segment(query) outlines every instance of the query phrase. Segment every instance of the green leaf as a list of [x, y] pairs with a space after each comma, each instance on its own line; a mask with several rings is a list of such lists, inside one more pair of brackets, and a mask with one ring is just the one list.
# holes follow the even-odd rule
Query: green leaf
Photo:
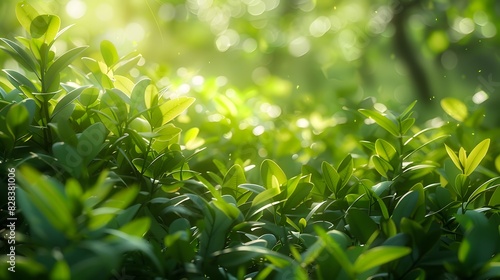
[[371, 157], [371, 159], [373, 163], [375, 168], [380, 174], [386, 178], [389, 178], [388, 173], [386, 172], [394, 170], [390, 163], [380, 157], [376, 155], [375, 155]]
[[378, 230], [378, 226], [370, 217], [365, 211], [356, 209], [350, 209], [346, 216], [349, 225], [349, 229], [353, 236], [357, 238], [360, 242], [364, 244], [367, 242], [374, 232]]
[[262, 163], [260, 167], [261, 176], [263, 181], [264, 181], [264, 186], [268, 189], [273, 187], [273, 176], [278, 184], [278, 185], [282, 185], [286, 183], [287, 179], [285, 174], [278, 164], [277, 164], [273, 161], [269, 159], [265, 159]]
[[33, 21], [39, 14], [38, 13], [32, 6], [25, 1], [22, 1], [16, 5], [16, 16], [19, 22], [23, 27], [26, 31], [30, 32], [30, 28]]
[[357, 259], [354, 264], [354, 268], [357, 273], [361, 273], [371, 269], [378, 266], [385, 264], [403, 257], [411, 253], [411, 248], [406, 247], [392, 246], [378, 246], [367, 251], [361, 254]]
[[129, 58], [127, 56], [123, 58], [121, 58], [119, 62], [115, 65], [114, 69], [114, 73], [117, 74], [123, 74], [121, 75], [127, 74], [132, 69], [137, 66], [137, 64], [140, 60], [143, 57], [140, 55], [136, 55], [132, 52], [133, 57]]
[[138, 82], [135, 85], [132, 90], [130, 97], [130, 105], [131, 115], [134, 115], [139, 112], [146, 110], [145, 94], [146, 90], [151, 83], [151, 79], [143, 79]]
[[139, 237], [143, 237], [148, 231], [150, 227], [151, 221], [148, 217], [141, 217], [130, 222], [119, 229], [120, 231], [129, 235]]
[[[143, 253], [151, 260], [160, 274], [163, 274], [163, 267], [158, 259], [151, 249], [151, 245], [144, 239], [138, 237], [132, 236], [118, 230], [108, 229], [107, 232], [114, 237], [117, 237], [120, 242], [122, 249], [129, 251], [139, 251]], [[98, 254], [101, 255], [103, 254]]]
[[53, 152], [55, 158], [57, 158], [59, 164], [68, 172], [73, 176], [78, 178], [81, 174], [83, 161], [81, 156], [74, 147], [66, 143], [58, 142], [53, 144], [52, 148]]
[[411, 114], [413, 109], [417, 102], [417, 100], [415, 100], [399, 115], [399, 119], [403, 120], [407, 120], [407, 119]]
[[445, 144], [445, 148], [450, 158], [455, 165], [459, 170], [463, 171], [463, 168], [458, 157], [457, 156], [454, 151]]
[[[12, 70], [3, 70], [7, 75], [9, 80], [15, 87], [21, 91], [23, 91], [23, 87], [28, 89], [31, 93], [36, 92], [39, 90], [37, 88], [27, 77], [20, 73], [16, 71]], [[33, 96], [27, 96], [30, 97], [35, 97]]]
[[466, 152], [464, 148], [462, 146], [459, 150], [458, 157], [461, 165], [464, 170], [465, 170], [465, 166], [467, 158]]
[[340, 176], [337, 171], [333, 166], [326, 162], [323, 162], [321, 168], [322, 166], [323, 177], [328, 188], [331, 192], [332, 191], [336, 196], [337, 192], [340, 179]]
[[22, 103], [13, 104], [8, 111], [6, 117], [6, 124], [9, 131], [17, 138], [23, 136], [28, 130], [33, 118], [31, 117], [28, 108]]
[[55, 118], [57, 115], [59, 113], [67, 106], [73, 103], [74, 100], [78, 98], [83, 91], [89, 87], [87, 86], [83, 86], [75, 89], [68, 93], [62, 98], [58, 101], [53, 111], [51, 116], [51, 120]]
[[84, 46], [82, 47], [78, 47], [70, 50], [65, 53], [56, 59], [50, 66], [46, 71], [45, 78], [46, 89], [53, 88], [55, 83], [57, 82], [59, 77], [59, 73], [65, 68], [88, 47]]
[[[498, 187], [499, 186], [498, 184], [492, 185], [492, 184], [500, 179], [500, 177], [495, 177], [483, 183], [476, 189], [474, 191], [469, 197], [467, 202], [469, 203], [476, 199], [477, 198], [482, 194], [488, 191], [490, 191]], [[490, 202], [490, 205], [494, 205], [496, 204], [491, 204]]]
[[134, 200], [140, 190], [135, 186], [133, 187], [129, 187], [120, 191], [112, 196], [112, 197], [104, 201], [100, 206], [100, 207], [92, 210], [90, 218], [88, 225], [89, 229], [93, 230], [98, 229], [104, 226], [109, 223], [112, 219], [124, 209]]
[[500, 205], [500, 188], [496, 188], [496, 189], [493, 193], [489, 201], [488, 205]]
[[342, 161], [339, 166], [338, 169], [338, 174], [340, 178], [340, 188], [343, 188], [349, 181], [354, 171], [354, 165], [353, 160], [351, 154], [348, 154]]
[[207, 203], [199, 198], [198, 196], [188, 195], [193, 202], [203, 203], [201, 205], [203, 213], [203, 220], [197, 225], [201, 230], [201, 234], [199, 238], [200, 245], [199, 246], [199, 254], [204, 258], [208, 258], [213, 253], [223, 249], [226, 242], [226, 236], [233, 222], [233, 220], [225, 214], [217, 207], [212, 203]]
[[378, 156], [379, 156], [383, 159], [389, 163], [391, 163], [396, 155], [397, 155], [397, 152], [395, 148], [388, 142], [382, 139], [377, 139], [375, 143], [375, 150]]
[[476, 146], [470, 153], [465, 162], [464, 173], [468, 177], [478, 166], [487, 153], [489, 147], [490, 141], [490, 139], [485, 139]]
[[82, 156], [84, 164], [87, 164], [94, 160], [96, 156], [102, 149], [102, 145], [106, 139], [107, 131], [104, 125], [98, 122], [88, 127], [81, 134], [78, 139], [78, 153]]
[[34, 58], [20, 46], [16, 43], [10, 40], [4, 38], [0, 38], [0, 40], [10, 47], [10, 49], [8, 49], [2, 46], [1, 49], [5, 51], [13, 58], [24, 67], [30, 71], [35, 73], [38, 71], [37, 70]]
[[217, 262], [222, 266], [227, 267], [232, 267], [237, 266], [248, 263], [252, 260], [256, 260], [260, 258], [266, 258], [274, 265], [280, 268], [286, 267], [294, 261], [287, 256], [277, 252], [258, 246], [239, 246], [234, 248], [229, 248], [219, 251], [213, 253], [212, 257], [216, 258]]
[[103, 40], [100, 45], [100, 50], [103, 58], [105, 62], [108, 67], [112, 67], [114, 64], [118, 62], [119, 58], [118, 53], [114, 44], [107, 40]]
[[349, 258], [346, 253], [347, 243], [348, 243], [347, 239], [344, 234], [335, 230], [329, 231], [327, 234], [323, 229], [319, 227], [315, 227], [315, 230], [320, 238], [322, 239], [328, 251], [335, 259], [346, 272], [350, 279], [354, 279], [355, 269]]
[[71, 215], [69, 203], [62, 191], [62, 187], [52, 180], [48, 180], [48, 178], [30, 167], [25, 166], [20, 168], [20, 172], [18, 178], [22, 189], [27, 193], [31, 201], [40, 212], [49, 220], [53, 227], [63, 232], [71, 234], [76, 232], [75, 221]]
[[108, 176], [108, 172], [104, 171], [99, 176], [96, 181], [94, 185], [83, 194], [82, 199], [86, 207], [91, 208], [95, 206], [96, 204], [101, 203], [111, 190], [113, 185], [107, 180]]
[[241, 188], [252, 192], [258, 194], [266, 190], [267, 189], [262, 186], [254, 184], [242, 184], [237, 187], [240, 188]]
[[91, 105], [95, 103], [99, 96], [99, 89], [94, 87], [88, 87], [84, 89], [79, 96], [79, 100], [82, 105], [86, 107]]
[[500, 239], [498, 228], [498, 226], [491, 223], [489, 221], [483, 214], [475, 211], [468, 211], [463, 215], [457, 215], [456, 220], [466, 229], [463, 240], [460, 244], [458, 251], [458, 258], [461, 264], [466, 266], [473, 274], [487, 263], [495, 253]]
[[401, 133], [403, 134], [407, 134], [405, 133], [413, 126], [415, 122], [415, 118], [408, 118], [410, 119], [406, 119], [400, 122], [401, 129]]
[[175, 259], [177, 262], [184, 263], [190, 262], [195, 256], [196, 254], [195, 248], [191, 247], [187, 229], [183, 231], [179, 231], [169, 234], [164, 238], [164, 242], [167, 248], [165, 252], [166, 256], [170, 259]]
[[359, 112], [368, 117], [372, 119], [380, 126], [395, 136], [398, 137], [400, 136], [400, 133], [398, 129], [398, 126], [388, 118], [377, 111], [370, 110], [364, 109], [359, 109]]
[[70, 268], [67, 262], [62, 259], [59, 259], [54, 265], [50, 273], [50, 279], [52, 280], [56, 280], [71, 279], [71, 273]]
[[284, 211], [290, 210], [299, 206], [301, 203], [303, 201], [309, 197], [310, 193], [314, 186], [312, 183], [304, 182], [300, 182], [297, 186], [292, 194], [287, 199], [283, 207]]
[[195, 98], [191, 97], [180, 97], [173, 99], [169, 100], [159, 106], [163, 116], [162, 125], [167, 123], [174, 119], [175, 118], [187, 109], [195, 100]]
[[269, 188], [262, 192], [257, 195], [252, 201], [252, 206], [256, 206], [271, 199], [281, 193], [279, 188]]
[[441, 100], [441, 106], [446, 113], [453, 118], [458, 121], [462, 122], [466, 119], [468, 115], [468, 111], [466, 106], [463, 102], [456, 98], [448, 97]]
[[392, 215], [392, 218], [397, 226], [399, 226], [400, 222], [403, 217], [410, 218], [417, 209], [419, 203], [420, 195], [418, 191], [409, 191], [398, 201]]
[[238, 190], [238, 186], [242, 184], [246, 183], [246, 181], [245, 174], [243, 169], [240, 165], [236, 164], [235, 163], [228, 171], [224, 177], [223, 183], [222, 185], [223, 195], [225, 189], [229, 189], [233, 190], [233, 193], [229, 193], [236, 197], [236, 195], [235, 195]]
[[60, 18], [55, 15], [40, 15], [35, 17], [31, 23], [29, 32], [33, 38], [43, 38], [43, 42], [48, 43], [46, 44], [51, 44], [56, 37], [59, 31], [60, 25]]

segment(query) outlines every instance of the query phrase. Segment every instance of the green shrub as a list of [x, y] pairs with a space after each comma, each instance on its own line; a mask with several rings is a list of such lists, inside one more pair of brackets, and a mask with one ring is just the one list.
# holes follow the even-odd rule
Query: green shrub
[[[332, 129], [336, 132], [357, 131], [350, 134], [319, 132], [316, 141], [329, 148], [305, 152], [307, 159], [286, 168], [270, 159], [238, 152], [241, 147], [273, 149], [275, 141], [253, 143], [248, 130], [236, 130], [232, 121], [204, 127], [196, 115], [191, 121], [175, 125], [175, 120], [196, 100], [186, 96], [170, 98], [148, 78], [132, 79], [127, 73], [141, 58], [136, 53], [120, 57], [114, 45], [104, 40], [100, 46], [101, 58], [82, 57], [81, 67], [68, 66], [85, 52], [86, 47], [76, 47], [60, 55], [51, 48], [61, 33], [59, 17], [40, 14], [24, 1], [17, 6], [16, 15], [29, 36], [2, 40], [2, 49], [25, 70], [3, 70], [9, 82], [0, 89], [0, 115], [1, 167], [17, 169], [17, 182], [16, 273], [8, 271], [9, 264], [3, 255], [2, 279], [105, 279], [125, 277], [152, 279], [210, 278], [215, 279], [424, 279], [492, 279], [500, 275], [499, 211], [500, 193], [498, 186], [498, 145], [493, 144], [498, 132], [481, 129], [480, 112], [472, 112], [458, 99], [444, 99], [441, 106], [452, 119], [440, 126], [416, 125], [414, 102], [400, 113], [366, 107], [350, 111], [352, 123]], [[332, 152], [328, 159], [339, 158], [334, 146], [346, 138], [353, 143], [352, 152], [334, 162], [321, 160], [320, 153]], [[238, 121], [238, 115], [231, 111], [231, 100], [218, 100], [222, 116]], [[288, 142], [279, 147], [278, 157], [301, 152], [293, 145], [287, 153]], [[221, 131], [234, 133], [228, 141], [218, 138]], [[294, 136], [298, 127], [282, 133]], [[203, 154], [201, 145], [214, 150]], [[2, 248], [7, 254], [9, 250], [4, 241]], [[191, 126], [184, 134], [181, 126]]]

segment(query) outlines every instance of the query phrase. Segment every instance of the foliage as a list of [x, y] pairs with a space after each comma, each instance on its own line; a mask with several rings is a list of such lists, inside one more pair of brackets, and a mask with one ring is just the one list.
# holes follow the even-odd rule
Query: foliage
[[[498, 137], [498, 131], [482, 128], [482, 110], [473, 110], [458, 99], [442, 99], [441, 105], [449, 120], [417, 124], [414, 102], [398, 114], [369, 99], [362, 104], [345, 109], [345, 122], [331, 127], [322, 123], [330, 121], [319, 117], [312, 123], [286, 115], [282, 121], [299, 123], [289, 128], [276, 125], [277, 109], [267, 104], [267, 119], [258, 130], [244, 125], [254, 112], [244, 109], [245, 97], [231, 99], [215, 95], [220, 86], [214, 80], [199, 88], [201, 99], [214, 106], [219, 122], [206, 124], [204, 115], [191, 111], [195, 98], [159, 89], [153, 80], [144, 76], [133, 78], [130, 72], [142, 58], [136, 53], [120, 56], [114, 44], [105, 40], [100, 43], [99, 55], [81, 58], [87, 47], [74, 47], [61, 54], [52, 46], [67, 28], [60, 30], [59, 16], [40, 14], [25, 1], [17, 5], [16, 16], [28, 36], [2, 40], [2, 50], [21, 65], [23, 69], [3, 69], [7, 81], [0, 91], [0, 156], [1, 168], [16, 167], [19, 186], [16, 193], [20, 226], [16, 230], [16, 275], [8, 273], [6, 261], [2, 261], [2, 279], [106, 279], [122, 275], [144, 279], [212, 278], [219, 279], [422, 279], [429, 277], [449, 279], [491, 279], [500, 276], [500, 218], [498, 210], [500, 203], [498, 145], [491, 140]], [[239, 96], [255, 97], [256, 92], [245, 92]], [[281, 163], [290, 156], [297, 161]]]

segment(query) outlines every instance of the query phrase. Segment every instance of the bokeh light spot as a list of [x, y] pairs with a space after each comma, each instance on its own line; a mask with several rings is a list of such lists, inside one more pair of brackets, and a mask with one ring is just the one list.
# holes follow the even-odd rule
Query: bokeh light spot
[[497, 33], [497, 29], [493, 23], [489, 22], [483, 26], [481, 26], [481, 34], [486, 38], [490, 38], [494, 37]]
[[125, 31], [126, 37], [129, 41], [135, 42], [139, 42], [143, 40], [145, 36], [145, 31], [142, 25], [138, 23], [134, 22], [132, 22], [125, 27]]
[[265, 132], [265, 128], [261, 125], [260, 125], [256, 127], [252, 130], [252, 132], [255, 136], [259, 136], [263, 134]]
[[158, 14], [159, 18], [164, 21], [170, 21], [174, 19], [175, 19], [176, 14], [176, 10], [174, 6], [171, 4], [167, 3], [162, 5], [161, 6], [158, 12]]
[[257, 44], [256, 40], [252, 38], [248, 38], [246, 39], [245, 39], [242, 45], [243, 50], [248, 53], [254, 52], [257, 48], [258, 45]]
[[248, 13], [253, 16], [258, 16], [262, 14], [266, 11], [266, 5], [264, 2], [260, 1], [251, 1], [253, 2], [249, 4], [247, 8]]
[[107, 22], [112, 20], [114, 16], [114, 10], [112, 6], [107, 3], [100, 3], [95, 9], [95, 15], [98, 19], [102, 21]]
[[68, 2], [66, 6], [66, 11], [67, 13], [71, 18], [78, 19], [84, 16], [85, 15], [87, 6], [86, 5], [83, 1], [77, 0], [72, 0]]
[[299, 57], [304, 55], [309, 52], [311, 46], [307, 38], [303, 37], [299, 37], [295, 39], [289, 44], [289, 50], [290, 54], [296, 57]]
[[489, 97], [487, 93], [481, 90], [473, 95], [472, 100], [475, 104], [480, 104], [487, 100]]
[[474, 21], [473, 21], [469, 18], [464, 18], [458, 21], [458, 31], [463, 34], [469, 34], [473, 32], [475, 28], [475, 26]]
[[326, 32], [328, 32], [331, 27], [331, 23], [329, 19], [328, 18], [324, 16], [320, 16], [313, 21], [310, 26], [309, 29], [310, 34], [315, 37], [319, 37], [323, 36]]

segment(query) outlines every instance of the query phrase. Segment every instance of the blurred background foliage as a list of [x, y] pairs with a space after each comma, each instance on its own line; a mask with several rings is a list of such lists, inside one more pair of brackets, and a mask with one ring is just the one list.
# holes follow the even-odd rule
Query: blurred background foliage
[[[89, 45], [87, 56], [98, 56], [100, 41], [107, 40], [114, 42], [121, 56], [135, 50], [143, 56], [138, 67], [131, 70], [130, 75], [138, 80], [145, 75], [151, 77], [158, 87], [175, 96], [195, 96], [198, 100], [178, 122], [183, 129], [199, 128], [199, 138], [186, 147], [194, 150], [202, 145], [209, 148], [194, 159], [193, 168], [210, 169], [213, 157], [226, 161], [229, 152], [231, 161], [250, 167], [265, 158], [275, 158], [285, 170], [300, 169], [299, 163], [320, 165], [321, 160], [338, 161], [347, 153], [360, 148], [351, 133], [356, 132], [363, 137], [374, 137], [374, 131], [357, 111], [358, 108], [375, 108], [381, 112], [389, 108], [397, 111], [417, 98], [416, 115], [421, 123], [439, 125], [451, 119], [438, 108], [441, 98], [451, 96], [461, 99], [472, 110], [484, 110], [484, 125], [490, 128], [498, 124], [499, 114], [495, 108], [500, 84], [498, 39], [500, 2], [492, 0], [396, 0], [392, 1], [268, 0], [105, 0], [27, 0], [41, 13], [57, 14], [62, 18], [63, 26], [74, 24], [71, 31], [64, 34], [55, 47], [61, 53], [74, 46]], [[9, 38], [22, 32], [13, 13], [16, 1], [0, 1], [1, 36]], [[3, 68], [20, 68], [2, 52], [0, 62]], [[1, 76], [0, 85], [9, 82]]]

